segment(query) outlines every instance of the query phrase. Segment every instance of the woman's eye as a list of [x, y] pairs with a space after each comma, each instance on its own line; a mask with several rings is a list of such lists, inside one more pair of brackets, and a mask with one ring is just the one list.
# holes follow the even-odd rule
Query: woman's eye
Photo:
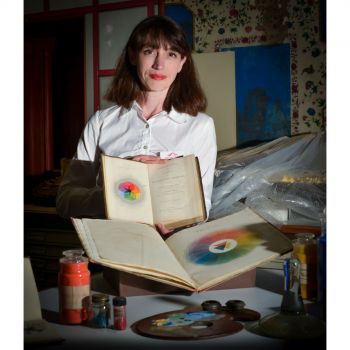
[[143, 52], [145, 55], [149, 55], [152, 54], [153, 50], [151, 49], [147, 49], [143, 50]]
[[177, 57], [177, 53], [173, 52], [171, 52], [170, 51], [169, 56], [175, 58]]

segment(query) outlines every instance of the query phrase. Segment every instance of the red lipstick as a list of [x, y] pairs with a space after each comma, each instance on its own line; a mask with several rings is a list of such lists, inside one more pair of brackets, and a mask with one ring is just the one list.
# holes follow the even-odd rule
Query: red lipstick
[[159, 74], [150, 74], [151, 79], [156, 80], [163, 80], [167, 77], [165, 75]]

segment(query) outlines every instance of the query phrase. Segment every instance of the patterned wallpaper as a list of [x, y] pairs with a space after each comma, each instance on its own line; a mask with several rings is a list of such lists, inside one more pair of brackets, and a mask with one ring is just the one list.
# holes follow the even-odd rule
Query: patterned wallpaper
[[321, 40], [320, 15], [320, 0], [181, 0], [165, 0], [166, 4], [175, 3], [184, 5], [193, 13], [194, 23], [193, 27], [194, 47], [195, 52], [211, 52], [220, 51], [227, 48], [242, 47], [252, 45], [264, 45], [286, 43], [290, 44], [291, 98], [291, 135], [307, 132], [313, 132], [324, 130], [326, 113], [326, 43]]

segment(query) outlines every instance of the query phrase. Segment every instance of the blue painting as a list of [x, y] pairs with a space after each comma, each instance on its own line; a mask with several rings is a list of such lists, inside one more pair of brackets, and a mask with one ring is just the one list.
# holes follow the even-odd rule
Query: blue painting
[[290, 58], [290, 48], [289, 44], [277, 44], [279, 45], [258, 46], [254, 46], [234, 48], [223, 48], [222, 51], [226, 51], [230, 50], [235, 52], [236, 95], [237, 146], [248, 146], [263, 141], [269, 141], [284, 136], [290, 136], [291, 122]]
[[177, 22], [182, 28], [185, 32], [186, 34], [187, 42], [190, 48], [193, 48], [193, 14], [188, 8], [181, 4], [166, 4], [165, 7], [165, 16], [167, 16], [171, 18]]

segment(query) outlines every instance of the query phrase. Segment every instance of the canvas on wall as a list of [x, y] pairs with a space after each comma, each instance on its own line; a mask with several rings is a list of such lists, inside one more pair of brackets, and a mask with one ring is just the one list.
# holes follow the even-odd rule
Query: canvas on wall
[[230, 49], [226, 48], [221, 51], [227, 51], [231, 50], [235, 52], [236, 62], [236, 67], [235, 71], [236, 79], [236, 109], [237, 131], [237, 146], [243, 146], [258, 142], [271, 140], [283, 136], [290, 136], [291, 112], [290, 69], [290, 53], [289, 44], [240, 47]]
[[237, 143], [236, 120], [236, 103], [235, 80], [235, 53], [231, 51], [226, 52], [221, 52], [193, 54], [193, 59], [198, 72], [201, 85], [206, 95], [208, 101], [207, 112], [214, 120], [216, 132], [218, 150], [224, 150], [230, 148], [235, 147]]

